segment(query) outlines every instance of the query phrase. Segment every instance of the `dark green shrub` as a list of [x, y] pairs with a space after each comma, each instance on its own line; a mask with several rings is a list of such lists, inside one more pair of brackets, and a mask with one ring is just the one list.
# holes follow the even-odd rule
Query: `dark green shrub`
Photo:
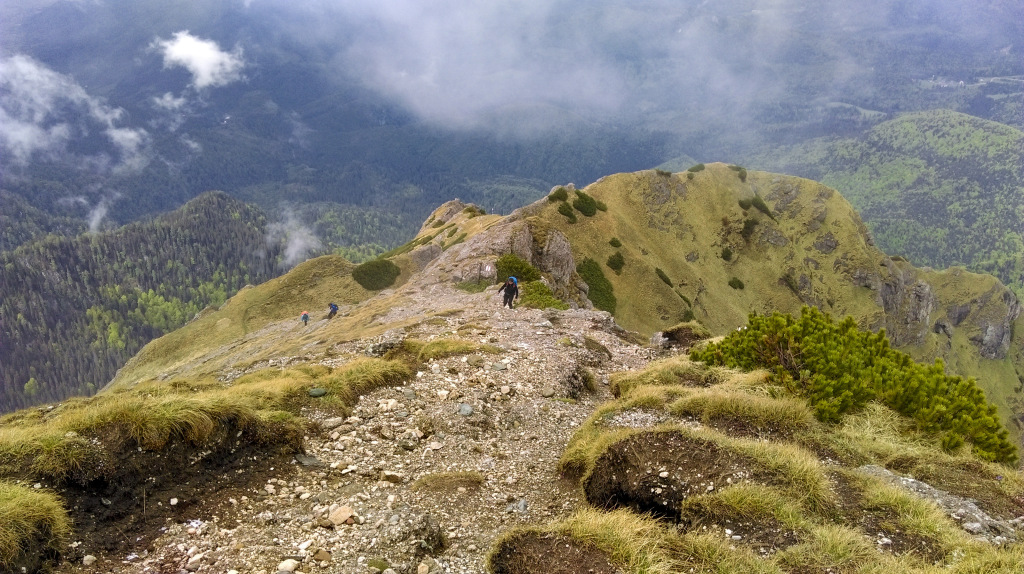
[[585, 216], [590, 217], [594, 216], [597, 211], [597, 204], [593, 197], [578, 190], [576, 192], [577, 197], [573, 200], [573, 207]]
[[738, 176], [741, 181], [745, 183], [747, 178], [747, 170], [744, 168], [740, 168], [738, 171]]
[[467, 236], [467, 233], [462, 233], [451, 242], [443, 246], [443, 250], [446, 250], [451, 247], [458, 244], [464, 242]]
[[744, 283], [739, 279], [735, 277], [733, 277], [729, 280], [728, 285], [734, 289], [741, 290], [745, 287]]
[[497, 259], [496, 264], [497, 282], [503, 282], [509, 277], [516, 277], [520, 285], [527, 282], [540, 280], [541, 276], [540, 272], [529, 263], [515, 255], [510, 253], [503, 255]]
[[690, 180], [694, 179], [695, 174], [692, 172], [688, 171], [687, 174], [687, 179]]
[[941, 360], [929, 365], [916, 363], [906, 354], [891, 348], [883, 330], [877, 333], [859, 330], [855, 320], [849, 317], [838, 323], [816, 308], [804, 306], [799, 317], [777, 313], [767, 316], [749, 315], [747, 326], [726, 336], [722, 341], [691, 352], [691, 358], [713, 365], [722, 365], [749, 370], [764, 368], [771, 373], [770, 380], [794, 394], [807, 398], [820, 420], [834, 422], [844, 414], [862, 408], [869, 400], [876, 400], [914, 420], [921, 430], [943, 434], [941, 441], [943, 448], [954, 449], [963, 441], [969, 441], [979, 458], [1013, 465], [1017, 459], [1016, 449], [1009, 439], [994, 405], [990, 404], [974, 379], [946, 374]]
[[686, 303], [688, 307], [692, 307], [692, 305], [691, 301], [688, 297], [677, 291], [677, 293], [682, 300]]
[[622, 246], [622, 245], [621, 241], [617, 238], [613, 237], [609, 242], [609, 244], [613, 247], [618, 248]]
[[724, 246], [721, 252], [721, 258], [726, 261], [731, 261], [733, 253], [730, 247]]
[[577, 219], [574, 211], [572, 207], [566, 202], [561, 202], [558, 207], [558, 212], [563, 215], [568, 219], [569, 223], [576, 223]]
[[550, 193], [547, 197], [548, 201], [552, 202], [561, 201], [566, 201], [568, 198], [568, 190], [565, 186], [560, 186]]
[[655, 270], [660, 279], [668, 286], [672, 287], [672, 282], [665, 272], [659, 268], [656, 268]]
[[755, 194], [751, 201], [752, 206], [754, 207], [775, 221], [774, 215], [769, 207], [759, 195]]
[[699, 172], [705, 169], [705, 165], [703, 163], [699, 163], [695, 165], [690, 167], [687, 171], [693, 173]]
[[656, 174], [662, 177], [671, 177], [672, 173], [672, 172], [659, 169], [655, 169]]
[[749, 241], [755, 230], [759, 222], [756, 218], [747, 218], [744, 222], [743, 227], [741, 231], [741, 235], [745, 241]]
[[687, 308], [683, 313], [681, 320], [685, 322], [694, 320], [695, 318], [692, 308]]
[[799, 297], [800, 295], [799, 287], [796, 279], [792, 273], [788, 272], [782, 276], [781, 280], [787, 288], [789, 288], [793, 293]]
[[616, 274], [620, 274], [625, 262], [623, 255], [618, 251], [609, 257], [606, 263], [608, 267], [612, 269]]
[[752, 198], [745, 198], [738, 201], [739, 205], [744, 211], [749, 210], [752, 205]]
[[607, 212], [608, 208], [606, 204], [604, 202], [595, 199], [595, 203], [596, 209], [603, 212]]
[[442, 226], [446, 223], [442, 220], [438, 220], [433, 223], [431, 227], [433, 228], [437, 228]]
[[598, 263], [594, 259], [586, 258], [577, 267], [577, 272], [589, 288], [587, 296], [596, 308], [614, 314], [617, 303], [612, 284], [607, 279]]
[[520, 282], [520, 294], [519, 301], [521, 306], [537, 309], [553, 308], [561, 310], [569, 309], [569, 305], [563, 301], [555, 297], [548, 287], [541, 281]]
[[377, 259], [368, 261], [353, 268], [351, 274], [354, 280], [365, 289], [373, 291], [380, 290], [391, 286], [399, 276], [401, 272], [400, 268], [388, 259]]

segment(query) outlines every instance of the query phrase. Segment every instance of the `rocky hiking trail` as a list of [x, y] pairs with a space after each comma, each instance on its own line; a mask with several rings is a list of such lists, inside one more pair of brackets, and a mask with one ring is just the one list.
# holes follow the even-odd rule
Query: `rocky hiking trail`
[[[304, 437], [304, 455], [262, 462], [265, 476], [247, 488], [219, 489], [215, 497], [184, 500], [149, 500], [149, 505], [168, 509], [172, 502], [187, 508], [170, 518], [148, 546], [115, 553], [78, 544], [76, 559], [60, 567], [59, 572], [164, 573], [195, 572], [241, 573], [316, 572], [476, 573], [485, 571], [485, 557], [496, 537], [507, 528], [567, 516], [585, 503], [576, 484], [559, 476], [557, 462], [570, 437], [596, 406], [610, 397], [606, 379], [611, 372], [642, 368], [657, 354], [617, 326], [608, 313], [586, 310], [501, 309], [493, 292], [469, 294], [444, 286], [435, 286], [378, 319], [381, 324], [422, 316], [423, 321], [369, 340], [332, 345], [332, 358], [316, 361], [333, 367], [359, 356], [379, 355], [407, 338], [425, 341], [453, 336], [500, 349], [429, 361], [404, 386], [379, 389], [362, 396], [351, 417], [341, 418], [313, 410], [303, 413], [320, 428]], [[317, 328], [317, 321], [304, 328], [298, 321], [271, 326], [283, 336]], [[307, 364], [307, 356], [276, 358], [272, 366]], [[592, 392], [586, 389], [582, 369], [589, 369], [597, 381]], [[243, 371], [230, 371], [224, 377], [239, 377]]]

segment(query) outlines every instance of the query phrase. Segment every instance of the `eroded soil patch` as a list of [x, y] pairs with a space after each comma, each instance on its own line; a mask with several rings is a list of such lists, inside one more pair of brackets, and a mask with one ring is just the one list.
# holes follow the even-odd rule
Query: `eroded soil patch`
[[899, 515], [893, 511], [882, 508], [866, 508], [863, 492], [847, 477], [841, 473], [833, 473], [830, 477], [839, 502], [839, 522], [860, 530], [873, 540], [879, 550], [897, 555], [916, 554], [928, 562], [941, 562], [945, 555], [939, 542], [922, 535], [905, 531], [899, 524]]
[[753, 476], [755, 466], [752, 461], [736, 453], [723, 450], [713, 443], [695, 439], [673, 431], [638, 433], [612, 445], [600, 456], [584, 487], [586, 498], [594, 506], [607, 509], [626, 507], [644, 513], [676, 520], [680, 518], [680, 503], [689, 496], [707, 493], [748, 479]]
[[118, 560], [134, 554], [142, 554], [170, 523], [228, 517], [232, 510], [229, 499], [250, 495], [264, 483], [268, 474], [287, 475], [293, 473], [292, 457], [299, 447], [294, 437], [280, 436], [278, 445], [259, 444], [246, 434], [227, 429], [218, 438], [200, 447], [176, 442], [157, 452], [127, 448], [116, 456], [116, 470], [103, 477], [84, 481], [71, 480], [55, 488], [65, 501], [74, 525], [73, 539], [80, 543], [63, 558], [74, 563], [86, 553]]
[[619, 574], [620, 570], [613, 566], [605, 553], [595, 547], [583, 545], [570, 538], [551, 534], [525, 533], [505, 540], [498, 548], [491, 559], [492, 574]]

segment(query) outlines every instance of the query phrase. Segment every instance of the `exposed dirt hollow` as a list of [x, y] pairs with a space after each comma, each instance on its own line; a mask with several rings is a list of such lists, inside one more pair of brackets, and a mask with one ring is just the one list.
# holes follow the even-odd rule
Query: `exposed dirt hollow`
[[493, 574], [617, 574], [621, 572], [611, 564], [606, 554], [596, 548], [582, 545], [570, 538], [548, 534], [529, 533], [507, 539], [497, 550], [492, 560]]
[[658, 517], [679, 520], [680, 502], [690, 496], [709, 492], [751, 478], [755, 466], [751, 461], [735, 453], [724, 451], [712, 443], [693, 439], [673, 431], [639, 433], [612, 445], [598, 460], [584, 487], [587, 501], [600, 508], [626, 507]]
[[291, 460], [297, 445], [282, 444], [269, 447], [258, 444], [246, 434], [229, 427], [209, 444], [198, 447], [177, 442], [158, 452], [124, 449], [117, 457], [117, 472], [106, 477], [82, 482], [69, 482], [56, 488], [67, 504], [75, 529], [75, 539], [82, 544], [69, 550], [63, 558], [73, 562], [82, 559], [81, 547], [100, 557], [122, 557], [149, 549], [153, 541], [162, 534], [168, 524], [183, 521], [186, 517], [207, 520], [215, 516], [226, 517], [233, 511], [228, 499], [240, 497], [262, 484], [268, 471], [275, 468], [292, 470]]

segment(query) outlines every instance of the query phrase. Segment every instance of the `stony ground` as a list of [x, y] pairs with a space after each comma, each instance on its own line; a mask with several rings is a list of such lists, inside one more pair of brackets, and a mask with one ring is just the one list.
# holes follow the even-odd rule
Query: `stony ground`
[[[75, 563], [63, 565], [61, 572], [172, 573], [189, 572], [273, 574], [282, 571], [314, 573], [484, 573], [485, 557], [497, 535], [515, 525], [543, 522], [572, 513], [582, 503], [579, 488], [559, 476], [556, 462], [572, 434], [597, 405], [609, 398], [607, 379], [610, 372], [644, 367], [654, 352], [629, 340], [605, 312], [579, 310], [500, 309], [492, 292], [473, 295], [437, 285], [414, 299], [423, 304], [394, 309], [378, 321], [384, 324], [421, 315], [425, 320], [404, 331], [393, 331], [373, 340], [335, 345], [328, 364], [337, 365], [357, 356], [377, 354], [404, 337], [426, 340], [456, 334], [459, 338], [497, 346], [502, 352], [456, 356], [429, 362], [403, 387], [381, 389], [362, 397], [351, 418], [338, 418], [314, 411], [304, 413], [323, 429], [305, 437], [306, 455], [268, 470], [265, 483], [222, 500], [207, 500], [167, 524], [165, 532], [147, 547], [125, 556], [107, 556], [79, 546]], [[596, 392], [581, 390], [580, 369], [588, 369], [597, 377]], [[305, 359], [282, 357], [277, 364], [298, 364]]]

